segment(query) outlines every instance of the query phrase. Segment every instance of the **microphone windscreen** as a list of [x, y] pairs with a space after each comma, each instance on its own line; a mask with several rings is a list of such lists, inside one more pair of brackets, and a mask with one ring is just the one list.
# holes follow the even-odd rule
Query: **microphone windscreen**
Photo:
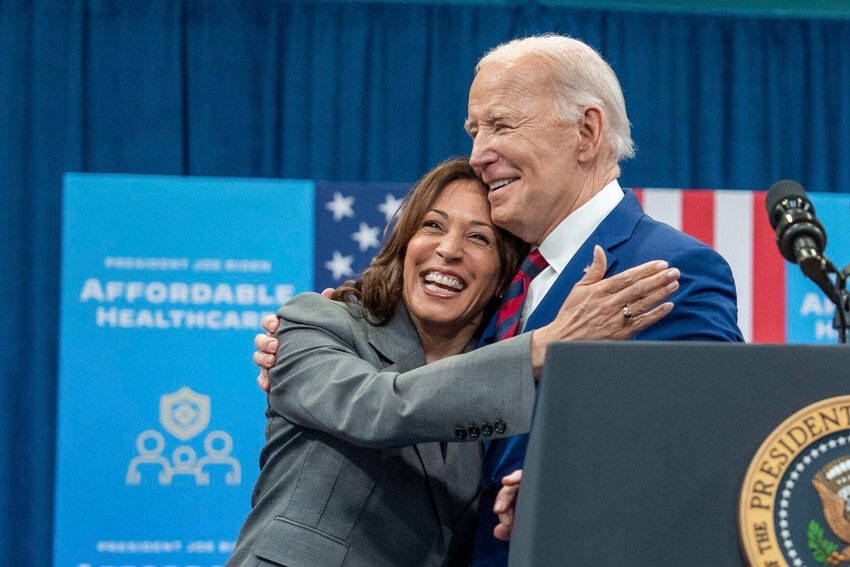
[[767, 194], [765, 204], [771, 226], [775, 228], [780, 215], [775, 214], [774, 210], [777, 204], [787, 198], [801, 198], [808, 202], [807, 194], [801, 185], [795, 181], [787, 180], [781, 180], [772, 185]]

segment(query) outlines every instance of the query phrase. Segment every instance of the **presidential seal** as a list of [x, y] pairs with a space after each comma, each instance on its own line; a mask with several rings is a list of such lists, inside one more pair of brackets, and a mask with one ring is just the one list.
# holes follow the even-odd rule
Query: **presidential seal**
[[752, 567], [815, 567], [819, 565], [850, 566], [850, 396], [840, 396], [815, 403], [799, 411], [787, 419], [764, 441], [750, 464], [743, 482], [739, 506], [739, 529], [744, 554]]

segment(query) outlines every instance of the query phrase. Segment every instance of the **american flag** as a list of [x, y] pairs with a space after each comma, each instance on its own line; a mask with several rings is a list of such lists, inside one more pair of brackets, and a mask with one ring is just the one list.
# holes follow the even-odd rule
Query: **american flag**
[[[747, 342], [776, 343], [791, 341], [788, 331], [789, 325], [813, 326], [806, 316], [819, 317], [820, 330], [832, 319], [826, 304], [807, 314], [805, 305], [812, 305], [812, 297], [819, 298], [819, 293], [812, 285], [797, 292], [797, 280], [802, 280], [796, 267], [786, 263], [779, 253], [765, 211], [765, 192], [718, 190], [635, 188], [635, 193], [649, 215], [697, 238], [716, 249], [730, 263], [737, 288], [739, 325]], [[364, 270], [383, 242], [384, 227], [412, 184], [346, 183], [316, 183], [316, 215], [315, 280], [317, 289], [336, 286]], [[850, 240], [850, 228], [845, 211], [850, 210], [850, 196], [810, 194], [833, 241]], [[833, 342], [832, 337], [812, 332], [812, 339], [796, 337], [793, 342]], [[841, 219], [829, 224], [821, 215], [841, 208]], [[786, 313], [788, 305], [801, 305], [803, 312]], [[793, 292], [800, 297], [792, 297], [788, 281], [794, 280]]]
[[398, 183], [342, 183], [316, 182], [315, 231], [315, 257], [314, 278], [316, 289], [321, 290], [327, 287], [335, 287], [359, 274], [368, 266], [384, 241], [384, 229], [397, 210], [412, 184]]
[[765, 192], [714, 190], [646, 189], [634, 190], [646, 213], [653, 217], [697, 238], [717, 250], [730, 264], [736, 284], [739, 326], [747, 342], [785, 342], [785, 261], [778, 252], [765, 210]]

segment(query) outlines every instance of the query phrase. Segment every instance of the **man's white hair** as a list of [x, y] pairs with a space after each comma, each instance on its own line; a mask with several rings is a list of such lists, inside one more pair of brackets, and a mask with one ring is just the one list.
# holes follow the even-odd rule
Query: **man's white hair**
[[594, 104], [601, 108], [609, 126], [604, 133], [604, 140], [618, 161], [633, 157], [635, 152], [621, 87], [611, 67], [593, 48], [578, 40], [553, 33], [516, 39], [497, 46], [486, 53], [475, 67], [476, 75], [483, 65], [494, 62], [508, 64], [530, 55], [538, 56], [549, 66], [557, 91], [556, 105], [561, 118], [568, 121], [575, 121], [582, 117], [586, 108]]

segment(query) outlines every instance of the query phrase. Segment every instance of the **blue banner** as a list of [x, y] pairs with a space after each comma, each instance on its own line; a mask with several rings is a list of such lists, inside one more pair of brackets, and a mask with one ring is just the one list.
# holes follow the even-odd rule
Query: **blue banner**
[[54, 548], [54, 567], [210, 567], [224, 564], [250, 507], [250, 493], [258, 473], [258, 455], [263, 442], [265, 400], [251, 378], [257, 373], [250, 360], [250, 344], [264, 314], [273, 312], [297, 292], [314, 289], [314, 187], [313, 182], [144, 176], [69, 174], [65, 176], [58, 448]]

